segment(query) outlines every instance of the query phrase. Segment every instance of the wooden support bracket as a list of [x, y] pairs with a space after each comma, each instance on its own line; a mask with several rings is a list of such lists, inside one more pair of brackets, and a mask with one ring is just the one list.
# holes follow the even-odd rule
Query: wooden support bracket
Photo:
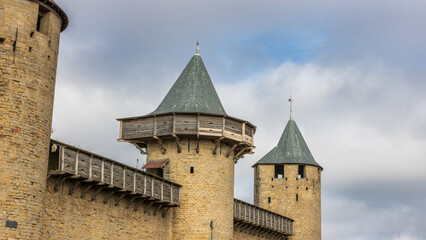
[[115, 204], [113, 205], [118, 206], [120, 201], [126, 196], [126, 193], [124, 193], [120, 195], [115, 202]]
[[167, 153], [166, 152], [166, 150], [161, 140], [158, 136], [153, 136], [153, 138], [157, 140], [161, 148], [163, 154]]
[[92, 195], [91, 200], [94, 201], [96, 200], [96, 197], [99, 193], [100, 192], [102, 191], [103, 187], [100, 187], [97, 189], [96, 190]]
[[227, 157], [231, 156], [230, 155], [235, 149], [238, 145], [239, 144], [234, 144], [231, 148], [225, 155]]
[[219, 139], [215, 140], [215, 145], [213, 150], [212, 153], [214, 156], [216, 154], [218, 146], [219, 146], [221, 141], [224, 137], [220, 137], [222, 138], [217, 138]]
[[69, 190], [69, 193], [67, 194], [72, 195], [77, 187], [77, 186], [82, 182], [78, 181], [75, 183], [74, 184]]
[[168, 210], [169, 212], [170, 207], [164, 207], [162, 210], [162, 217], [165, 218], [167, 214]]
[[176, 139], [177, 149], [178, 153], [181, 153], [182, 149], [181, 145], [180, 144], [180, 140], [178, 136], [174, 134], [172, 136]]
[[81, 198], [84, 198], [85, 194], [95, 185], [90, 185], [85, 188], [83, 190], [81, 194]]
[[136, 197], [132, 197], [129, 201], [126, 206], [126, 209], [130, 208], [131, 204], [135, 201], [134, 200], [138, 198], [138, 196], [134, 196]]
[[153, 213], [154, 217], [162, 207], [162, 205], [159, 205], [155, 207]]
[[104, 205], [105, 204], [108, 202], [109, 198], [111, 198], [114, 194], [116, 191], [113, 190], [107, 194], [107, 197], [106, 195], [103, 201]]
[[60, 186], [68, 179], [72, 177], [70, 176], [61, 176], [56, 182], [54, 188], [54, 190], [55, 192], [59, 190], [59, 186]]
[[133, 145], [139, 150], [141, 154], [145, 155], [148, 153], [144, 150], [143, 150], [141, 146], [139, 146], [139, 144], [135, 142], [132, 142]]
[[139, 207], [145, 200], [144, 201], [143, 199], [139, 201], [135, 204], [134, 211], [137, 211]]
[[199, 137], [197, 134], [197, 142], [196, 153], [199, 153]]
[[154, 202], [151, 201], [145, 208], [144, 211], [144, 213], [147, 213], [150, 209], [154, 203]]

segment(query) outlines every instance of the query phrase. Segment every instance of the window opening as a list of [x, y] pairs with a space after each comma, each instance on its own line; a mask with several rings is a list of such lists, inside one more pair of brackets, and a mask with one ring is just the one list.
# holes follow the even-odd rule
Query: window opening
[[307, 177], [305, 175], [305, 165], [298, 165], [298, 178], [303, 178]]
[[190, 168], [190, 173], [193, 174], [194, 172], [194, 167], [192, 165]]
[[268, 203], [271, 203], [271, 197], [268, 197]]
[[37, 22], [36, 30], [41, 33], [46, 35], [47, 34], [48, 24], [49, 26], [48, 18], [48, 14], [46, 13], [50, 12], [45, 8], [39, 5], [39, 8]]
[[296, 202], [298, 202], [299, 198], [297, 193], [296, 196]]
[[283, 178], [284, 174], [284, 165], [275, 165], [275, 178]]

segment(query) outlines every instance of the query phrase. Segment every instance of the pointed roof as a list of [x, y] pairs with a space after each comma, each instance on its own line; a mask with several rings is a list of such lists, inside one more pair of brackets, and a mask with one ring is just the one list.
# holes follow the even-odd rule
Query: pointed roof
[[197, 52], [191, 59], [179, 77], [156, 110], [150, 114], [177, 113], [208, 113], [212, 114], [227, 115], [224, 109], [213, 85], [206, 68], [199, 53], [197, 47]]
[[322, 168], [314, 159], [296, 123], [293, 119], [290, 119], [287, 124], [277, 146], [270, 151], [254, 165], [261, 164], [303, 164], [316, 166]]

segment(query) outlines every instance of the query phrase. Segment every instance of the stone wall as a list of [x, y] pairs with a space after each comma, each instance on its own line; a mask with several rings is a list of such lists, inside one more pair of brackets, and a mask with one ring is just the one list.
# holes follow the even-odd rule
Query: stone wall
[[278, 239], [282, 240], [282, 238], [277, 238], [265, 233], [257, 233], [259, 232], [254, 230], [250, 231], [248, 231], [236, 229], [234, 231], [234, 236], [233, 240], [265, 240]]
[[[157, 159], [170, 158], [170, 180], [182, 185], [180, 207], [174, 209], [173, 228], [173, 239], [210, 239], [212, 235], [214, 239], [229, 240], [233, 238], [234, 172], [233, 153], [228, 158], [224, 155], [230, 150], [230, 146], [222, 143], [219, 147], [216, 154], [212, 154], [214, 143], [212, 139], [200, 139], [199, 144], [199, 153], [197, 153], [197, 140], [194, 138], [185, 138], [180, 140], [182, 151], [178, 153], [175, 139], [163, 140], [164, 147], [167, 151], [165, 155], [162, 153], [160, 145], [156, 142], [150, 142], [147, 149], [148, 153], [147, 161]], [[194, 172], [190, 173], [190, 167], [193, 167]]]
[[306, 178], [298, 178], [298, 165], [284, 165], [284, 174], [283, 178], [274, 178], [274, 165], [257, 165], [255, 168], [255, 205], [275, 212], [295, 220], [294, 225], [294, 236], [289, 238], [293, 240], [321, 240], [321, 181], [320, 176], [321, 172], [320, 168], [313, 166], [306, 166]]
[[125, 208], [130, 198], [124, 198], [120, 201], [118, 206], [114, 206], [119, 194], [113, 195], [105, 204], [103, 201], [108, 192], [102, 190], [92, 202], [91, 197], [95, 190], [91, 190], [81, 199], [81, 194], [84, 186], [80, 186], [69, 196], [69, 190], [72, 185], [70, 181], [60, 186], [58, 191], [54, 192], [55, 179], [50, 178], [47, 185], [46, 200], [46, 204], [44, 212], [43, 239], [85, 239], [89, 240], [106, 239], [135, 239], [162, 240], [171, 239], [171, 220], [174, 213], [169, 210], [164, 218], [160, 212], [154, 215], [154, 209], [151, 209], [145, 213], [147, 204], [141, 204], [136, 212], [134, 208], [133, 202], [129, 208]]
[[23, 0], [0, 0], [0, 239], [40, 239], [42, 217], [47, 171], [48, 148], [50, 139], [54, 91], [61, 19], [51, 12], [46, 13], [42, 25], [43, 32], [37, 31], [37, 24], [39, 5], [33, 1]]

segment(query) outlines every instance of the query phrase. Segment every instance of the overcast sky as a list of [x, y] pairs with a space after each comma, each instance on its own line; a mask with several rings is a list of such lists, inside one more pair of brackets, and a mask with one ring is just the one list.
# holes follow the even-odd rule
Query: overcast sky
[[243, 0], [229, 1], [203, 1], [77, 0], [70, 1], [56, 0], [67, 13], [71, 22], [61, 36], [53, 121], [54, 138], [136, 167], [136, 158], [145, 160], [131, 144], [117, 142], [119, 127], [116, 118], [143, 115], [155, 110], [194, 53], [196, 39], [200, 40], [200, 52], [224, 107], [229, 115], [247, 120], [257, 126], [255, 154], [240, 160], [236, 166], [235, 185], [235, 198], [253, 202], [253, 164], [276, 145], [289, 117], [288, 97], [292, 93], [294, 100], [294, 117], [316, 161], [324, 167], [322, 175], [322, 220], [323, 240], [424, 240], [426, 236], [426, 1], [369, 1], [365, 0], [349, 1], [286, 1], [282, 0], [260, 1]]

